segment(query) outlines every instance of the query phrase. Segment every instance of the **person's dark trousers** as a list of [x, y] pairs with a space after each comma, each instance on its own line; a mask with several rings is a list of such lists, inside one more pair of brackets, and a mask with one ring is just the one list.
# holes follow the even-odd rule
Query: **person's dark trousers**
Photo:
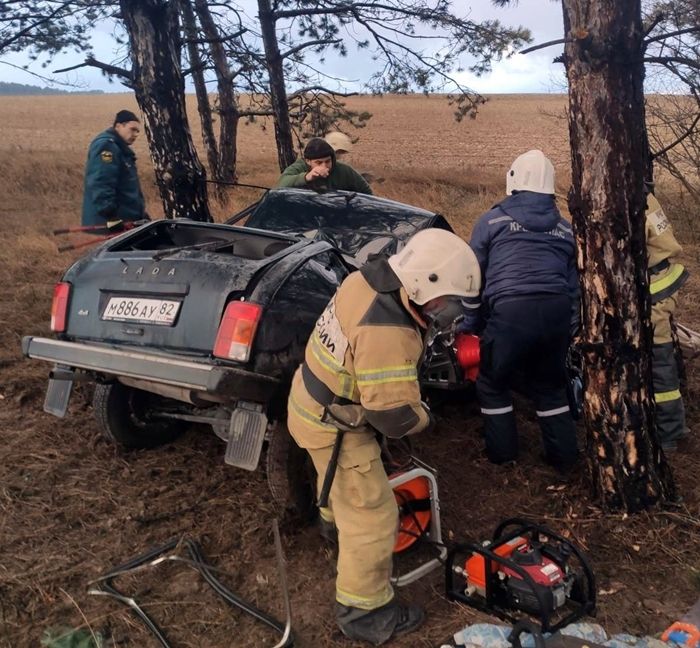
[[546, 461], [565, 471], [576, 461], [577, 452], [575, 426], [569, 410], [565, 387], [565, 358], [569, 341], [570, 299], [564, 295], [538, 295], [519, 298], [504, 298], [493, 304], [480, 342], [481, 350], [480, 371], [476, 386], [484, 424], [484, 435], [487, 456], [493, 463], [501, 463], [515, 459], [518, 454], [518, 438], [510, 389], [515, 386], [516, 377], [524, 381], [524, 390], [534, 401], [541, 429]]
[[673, 442], [683, 437], [685, 433], [685, 414], [684, 405], [680, 391], [680, 384], [678, 368], [672, 341], [667, 343], [653, 345], [652, 370], [654, 395], [656, 404], [656, 425], [658, 437], [662, 444]]

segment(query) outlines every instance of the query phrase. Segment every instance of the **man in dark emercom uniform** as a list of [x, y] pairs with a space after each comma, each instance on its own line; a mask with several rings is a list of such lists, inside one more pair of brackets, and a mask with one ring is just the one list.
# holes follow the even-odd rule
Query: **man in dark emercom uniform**
[[134, 112], [123, 110], [117, 113], [113, 127], [99, 134], [90, 144], [86, 165], [82, 217], [82, 226], [101, 225], [113, 220], [132, 221], [146, 218], [144, 198], [140, 186], [136, 166], [136, 157], [131, 147], [140, 131], [140, 123]]

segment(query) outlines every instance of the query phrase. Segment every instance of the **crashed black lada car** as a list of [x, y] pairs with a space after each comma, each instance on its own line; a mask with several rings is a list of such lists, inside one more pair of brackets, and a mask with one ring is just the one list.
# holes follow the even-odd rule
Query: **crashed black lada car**
[[[26, 336], [22, 342], [25, 355], [52, 363], [44, 409], [60, 418], [66, 414], [74, 381], [95, 381], [94, 412], [107, 437], [124, 448], [145, 448], [172, 440], [191, 423], [208, 424], [226, 443], [226, 462], [249, 470], [256, 469], [266, 440], [268, 477], [274, 496], [291, 507], [304, 499], [296, 484], [303, 456], [291, 441], [284, 424], [288, 389], [316, 319], [346, 275], [363, 264], [371, 254], [395, 252], [413, 233], [428, 227], [450, 228], [443, 216], [379, 197], [343, 192], [321, 194], [292, 188], [267, 191], [261, 200], [220, 225], [182, 219], [154, 221], [104, 242], [69, 268], [55, 288], [51, 314], [52, 338]], [[465, 379], [450, 355], [432, 348], [421, 373], [425, 382], [452, 388]]]

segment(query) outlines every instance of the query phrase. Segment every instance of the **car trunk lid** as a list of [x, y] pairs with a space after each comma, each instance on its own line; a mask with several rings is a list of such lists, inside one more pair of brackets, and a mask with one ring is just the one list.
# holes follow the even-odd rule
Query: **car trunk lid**
[[64, 280], [72, 284], [65, 335], [70, 338], [151, 347], [199, 355], [211, 353], [222, 314], [228, 300], [246, 298], [268, 266], [274, 265], [306, 243], [290, 236], [244, 228], [179, 220], [175, 221], [158, 221], [119, 237], [78, 262], [66, 273]]

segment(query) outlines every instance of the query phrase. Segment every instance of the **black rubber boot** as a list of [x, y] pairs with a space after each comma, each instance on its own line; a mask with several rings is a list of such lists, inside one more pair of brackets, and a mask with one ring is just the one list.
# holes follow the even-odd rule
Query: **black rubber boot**
[[336, 604], [336, 619], [339, 626], [344, 635], [351, 639], [365, 641], [377, 646], [383, 644], [393, 637], [399, 636], [413, 631], [422, 625], [425, 615], [421, 607], [400, 605], [395, 599], [383, 606], [372, 610], [367, 610]]

